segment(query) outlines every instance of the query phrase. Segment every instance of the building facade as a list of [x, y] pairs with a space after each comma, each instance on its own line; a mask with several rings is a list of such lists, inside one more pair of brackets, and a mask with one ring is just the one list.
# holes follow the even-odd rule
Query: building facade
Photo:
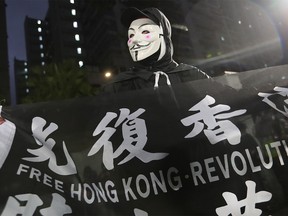
[[49, 6], [45, 21], [47, 22], [47, 41], [46, 39], [47, 52], [46, 54], [49, 62], [61, 62], [66, 59], [72, 59], [78, 61], [80, 67], [83, 66], [85, 54], [83, 47], [83, 37], [81, 31], [81, 25], [79, 21], [79, 14], [77, 6], [76, 0], [65, 0], [61, 1], [49, 0]]
[[16, 88], [16, 99], [17, 103], [22, 103], [23, 98], [30, 94], [30, 89], [28, 86], [29, 77], [28, 64], [26, 60], [21, 60], [14, 58], [14, 65], [15, 79], [15, 83], [17, 83]]
[[25, 20], [24, 24], [25, 34], [26, 48], [27, 62], [29, 63], [29, 67], [37, 66], [41, 65], [44, 66], [47, 60], [46, 57], [46, 47], [47, 29], [45, 21], [28, 17], [26, 17]]

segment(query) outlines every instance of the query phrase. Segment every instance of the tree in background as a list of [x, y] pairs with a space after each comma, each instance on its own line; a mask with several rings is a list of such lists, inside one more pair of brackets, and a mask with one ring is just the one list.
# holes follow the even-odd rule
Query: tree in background
[[28, 82], [28, 86], [30, 89], [30, 93], [21, 101], [24, 103], [30, 103], [57, 100], [79, 97], [96, 95], [99, 90], [99, 88], [94, 87], [88, 82], [87, 78], [88, 72], [81, 68], [80, 69], [76, 61], [71, 60], [67, 60], [60, 63], [54, 63], [48, 64], [44, 66], [35, 66], [30, 69], [30, 74]]

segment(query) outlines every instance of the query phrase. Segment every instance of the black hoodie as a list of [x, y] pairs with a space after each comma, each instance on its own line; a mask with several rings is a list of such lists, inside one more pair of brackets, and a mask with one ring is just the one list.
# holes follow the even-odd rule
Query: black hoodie
[[176, 63], [173, 59], [173, 45], [171, 39], [171, 26], [169, 21], [166, 17], [161, 11], [156, 8], [148, 8], [141, 10], [134, 8], [128, 8], [123, 14], [121, 18], [122, 23], [128, 28], [130, 26], [131, 22], [139, 18], [147, 17], [152, 20], [157, 24], [162, 26], [163, 30], [163, 34], [166, 46], [166, 52], [163, 57], [159, 60], [157, 60], [159, 55], [160, 50], [153, 55], [141, 61], [135, 62], [133, 67], [126, 71], [119, 74], [108, 84], [103, 87], [104, 92], [119, 92], [139, 89], [146, 88], [153, 88], [155, 85], [155, 78], [156, 80], [155, 72], [161, 71], [168, 75], [168, 78], [160, 75], [159, 82], [159, 86], [163, 85], [164, 83], [168, 84], [167, 80], [169, 77], [169, 80], [172, 85], [178, 83], [196, 80], [209, 78], [209, 76], [199, 69], [193, 66], [181, 63], [180, 64]]

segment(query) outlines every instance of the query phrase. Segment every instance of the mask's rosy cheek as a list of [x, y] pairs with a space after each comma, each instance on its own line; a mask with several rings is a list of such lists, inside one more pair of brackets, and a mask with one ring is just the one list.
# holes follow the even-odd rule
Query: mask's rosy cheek
[[131, 44], [132, 43], [132, 39], [129, 39], [128, 42], [128, 44]]
[[151, 35], [146, 35], [145, 37], [146, 39], [150, 39], [151, 37]]

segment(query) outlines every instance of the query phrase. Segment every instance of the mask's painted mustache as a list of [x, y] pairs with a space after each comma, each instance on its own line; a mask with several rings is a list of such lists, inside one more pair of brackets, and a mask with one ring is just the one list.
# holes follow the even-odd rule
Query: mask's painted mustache
[[146, 47], [150, 45], [150, 43], [147, 43], [149, 44], [143, 45], [136, 44], [129, 49], [131, 50], [135, 50], [142, 49], [140, 48]]

